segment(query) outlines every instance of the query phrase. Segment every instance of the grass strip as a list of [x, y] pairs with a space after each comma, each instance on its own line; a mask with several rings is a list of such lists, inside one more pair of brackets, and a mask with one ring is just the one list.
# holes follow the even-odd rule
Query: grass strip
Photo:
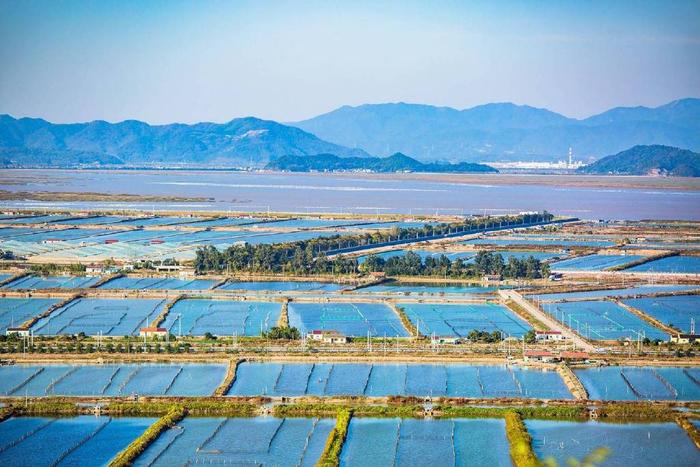
[[537, 467], [541, 465], [532, 448], [532, 439], [528, 432], [521, 415], [514, 411], [508, 411], [505, 413], [506, 433], [510, 448], [510, 455], [515, 467]]
[[339, 466], [340, 456], [344, 442], [346, 438], [349, 425], [352, 415], [352, 411], [347, 409], [341, 409], [337, 411], [336, 424], [329, 434], [323, 451], [316, 465], [319, 467], [335, 467]]
[[144, 452], [160, 435], [163, 432], [177, 423], [186, 415], [187, 411], [183, 406], [175, 405], [169, 408], [168, 412], [155, 422], [133, 441], [123, 450], [109, 463], [109, 467], [120, 467], [131, 466], [138, 456]]
[[700, 431], [686, 416], [681, 416], [676, 417], [676, 421], [679, 426], [684, 429], [695, 445], [700, 450]]

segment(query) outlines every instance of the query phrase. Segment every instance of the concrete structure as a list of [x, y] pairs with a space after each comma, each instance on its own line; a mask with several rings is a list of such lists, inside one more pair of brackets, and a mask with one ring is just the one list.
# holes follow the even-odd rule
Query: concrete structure
[[557, 356], [551, 352], [547, 351], [527, 351], [523, 353], [524, 361], [528, 362], [532, 362], [551, 363], [557, 361]]
[[679, 334], [672, 335], [670, 339], [671, 342], [681, 344], [689, 344], [697, 342], [700, 342], [700, 335], [696, 334], [678, 333]]
[[590, 355], [586, 352], [564, 351], [566, 352], [561, 352], [559, 356], [560, 356], [561, 360], [572, 363], [585, 363], [590, 359]]
[[552, 331], [548, 330], [544, 331], [539, 330], [535, 332], [535, 339], [538, 341], [550, 342], [555, 341], [561, 341], [565, 340], [565, 336], [559, 331]]
[[329, 344], [344, 344], [348, 342], [348, 337], [336, 331], [332, 330], [313, 330], [307, 334], [307, 338], [312, 340], [319, 341]]
[[140, 329], [139, 334], [140, 337], [165, 337], [169, 334], [166, 328], [158, 327], [145, 327]]

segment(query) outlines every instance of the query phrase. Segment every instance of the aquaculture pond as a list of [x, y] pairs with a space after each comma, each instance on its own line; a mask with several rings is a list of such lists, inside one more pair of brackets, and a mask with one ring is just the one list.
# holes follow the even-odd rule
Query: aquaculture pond
[[44, 312], [53, 305], [61, 301], [57, 299], [35, 298], [0, 298], [0, 333], [4, 334], [8, 327], [17, 327], [29, 319]]
[[614, 267], [626, 264], [639, 260], [644, 257], [637, 255], [600, 255], [594, 254], [584, 256], [576, 257], [556, 262], [551, 265], [551, 270], [562, 271], [602, 271]]
[[367, 336], [368, 332], [373, 336], [402, 337], [409, 336], [396, 313], [387, 306], [382, 304], [364, 303], [303, 303], [289, 302], [288, 309], [289, 326], [305, 331], [318, 330], [334, 330], [349, 336]]
[[230, 281], [216, 288], [219, 290], [263, 291], [278, 292], [308, 291], [311, 292], [332, 292], [341, 290], [350, 286], [336, 283], [313, 281]]
[[148, 278], [128, 277], [119, 277], [109, 281], [99, 287], [101, 289], [141, 289], [164, 290], [206, 290], [211, 288], [218, 281], [199, 279], [181, 279], [165, 277]]
[[668, 336], [665, 332], [653, 326], [616, 303], [608, 301], [576, 301], [578, 302], [543, 303], [542, 307], [544, 311], [577, 332], [584, 337], [594, 340], [605, 340], [630, 339], [635, 340], [640, 336], [655, 339], [667, 340]]
[[479, 245], [496, 245], [500, 246], [515, 245], [533, 245], [551, 247], [551, 246], [572, 247], [599, 247], [601, 248], [615, 246], [614, 241], [582, 238], [578, 239], [574, 238], [543, 236], [536, 236], [503, 237], [489, 236], [465, 241], [460, 243]]
[[136, 460], [134, 466], [162, 466], [208, 464], [291, 466], [315, 466], [321, 455], [327, 438], [335, 423], [335, 419], [258, 417], [252, 418], [196, 418], [188, 417], [162, 433]]
[[630, 272], [667, 273], [700, 274], [700, 256], [680, 256], [672, 256], [652, 261], [626, 269]]
[[592, 421], [584, 422], [526, 420], [525, 424], [532, 438], [533, 451], [542, 460], [549, 458], [555, 460], [558, 465], [567, 465], [568, 460], [572, 458], [580, 462], [593, 451], [600, 448], [608, 448], [608, 458], [600, 465], [611, 466], [647, 466], [652, 467], [668, 465], [687, 466], [700, 464], [700, 453], [683, 429], [675, 423], [615, 424]]
[[360, 466], [459, 466], [474, 465], [497, 466], [510, 466], [509, 447], [505, 432], [505, 422], [499, 419], [432, 419], [364, 418], [353, 417], [350, 422], [346, 440], [341, 453], [340, 465], [349, 467]]
[[228, 366], [224, 364], [106, 364], [102, 365], [76, 364], [52, 364], [50, 365], [18, 365], [0, 366], [0, 394], [7, 396], [44, 396], [48, 395], [69, 396], [126, 396], [134, 394], [145, 395], [197, 396], [209, 396], [224, 379]]
[[690, 333], [691, 319], [700, 325], [700, 295], [679, 295], [677, 296], [654, 297], [624, 300], [624, 303], [649, 315], [668, 325], [673, 325], [686, 333]]
[[623, 367], [611, 366], [611, 367], [576, 369], [574, 371], [588, 392], [590, 399], [601, 400], [678, 400], [693, 401], [700, 400], [700, 368], [694, 367]]
[[228, 300], [184, 299], [177, 302], [170, 310], [161, 326], [167, 328], [173, 335], [190, 335], [201, 336], [208, 332], [218, 336], [231, 335], [246, 336], [260, 336], [262, 332], [277, 325], [281, 312], [281, 303], [277, 302], [236, 301]]
[[349, 395], [378, 397], [395, 395], [449, 397], [491, 398], [502, 397], [557, 399], [571, 399], [571, 394], [557, 372], [524, 367], [500, 365], [430, 364], [308, 363], [281, 363], [243, 362], [237, 368], [236, 379], [229, 393], [233, 396], [300, 396], [307, 395], [322, 396]]
[[17, 290], [35, 290], [61, 288], [66, 289], [83, 288], [87, 288], [92, 286], [100, 280], [100, 277], [80, 276], [25, 276], [7, 284], [2, 288]]
[[64, 466], [105, 465], [122, 450], [145, 431], [157, 419], [144, 417], [136, 418], [121, 418], [84, 416], [70, 418], [12, 417], [0, 423], [0, 464], [10, 466]]
[[465, 337], [473, 330], [487, 331], [489, 332], [498, 331], [507, 336], [522, 337], [531, 327], [528, 323], [512, 313], [509, 309], [501, 305], [495, 304], [425, 304], [401, 303], [396, 305], [404, 309], [405, 313], [421, 334], [428, 335], [461, 337]]
[[539, 295], [528, 294], [527, 297], [535, 297], [539, 300], [556, 301], [563, 301], [590, 298], [590, 299], [612, 297], [631, 297], [641, 295], [675, 292], [679, 291], [696, 290], [700, 289], [700, 285], [642, 285], [633, 287], [616, 289], [598, 290], [544, 294], [537, 294]]
[[99, 335], [112, 336], [138, 335], [140, 328], [149, 326], [152, 320], [158, 316], [167, 302], [165, 299], [124, 299], [80, 298], [67, 304], [56, 310], [47, 317], [41, 319], [31, 327], [35, 334], [42, 335], [77, 334], [82, 332], [91, 336]]
[[444, 283], [434, 284], [417, 283], [395, 282], [388, 282], [380, 284], [357, 289], [357, 293], [372, 293], [395, 294], [440, 294], [444, 293], [449, 294], [488, 294], [497, 291], [498, 287], [487, 287], [456, 283]]

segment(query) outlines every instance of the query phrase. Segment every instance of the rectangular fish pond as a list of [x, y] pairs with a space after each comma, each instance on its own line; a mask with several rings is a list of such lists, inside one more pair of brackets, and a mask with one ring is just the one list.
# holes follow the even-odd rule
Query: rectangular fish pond
[[663, 285], [643, 285], [625, 288], [616, 289], [596, 290], [542, 294], [534, 295], [528, 293], [527, 297], [532, 298], [537, 298], [538, 300], [555, 301], [563, 301], [589, 298], [591, 299], [613, 297], [632, 297], [642, 295], [673, 292], [700, 289], [700, 285]]
[[197, 279], [189, 280], [165, 277], [148, 278], [128, 277], [118, 277], [103, 284], [98, 288], [111, 290], [118, 289], [127, 289], [134, 290], [138, 289], [161, 290], [206, 290], [211, 288], [217, 282], [213, 280]]
[[672, 256], [652, 261], [627, 269], [626, 271], [631, 272], [658, 273], [671, 273], [694, 274], [700, 274], [700, 256]]
[[189, 417], [163, 432], [136, 460], [133, 466], [162, 466], [208, 464], [226, 464], [244, 466], [315, 466], [323, 451], [327, 437], [335, 425], [335, 419], [258, 417], [250, 418], [197, 418]]
[[639, 367], [609, 366], [611, 367], [576, 369], [574, 371], [588, 392], [590, 399], [601, 400], [672, 400], [693, 401], [700, 400], [700, 368], [694, 367]]
[[224, 378], [227, 370], [227, 364], [106, 364], [102, 365], [74, 364], [22, 365], [0, 365], [0, 396], [128, 396], [134, 394], [156, 396], [160, 395], [179, 396], [206, 396], [211, 395]]
[[691, 319], [700, 325], [700, 295], [680, 295], [676, 296], [654, 297], [624, 300], [624, 303], [645, 313], [668, 325], [672, 325], [680, 329], [684, 332], [689, 333], [690, 329]]
[[487, 398], [507, 397], [522, 398], [568, 399], [572, 397], [558, 372], [517, 366], [495, 365], [439, 364], [308, 363], [242, 362], [237, 368], [235, 381], [228, 395], [235, 396], [336, 396], [340, 395], [381, 397], [395, 395], [444, 397]]
[[37, 298], [0, 298], [0, 333], [5, 334], [8, 327], [17, 327], [29, 319], [44, 312], [53, 305], [61, 301], [59, 299]]
[[606, 459], [599, 465], [624, 467], [633, 466], [647, 467], [666, 466], [688, 466], [700, 464], [700, 453], [684, 430], [675, 423], [612, 424], [593, 421], [585, 422], [526, 420], [525, 424], [532, 438], [533, 449], [539, 460], [552, 459], [559, 465], [579, 465], [567, 463], [572, 458], [580, 462], [596, 449], [605, 448], [609, 450]]
[[386, 305], [370, 303], [303, 303], [289, 302], [288, 309], [289, 326], [307, 332], [313, 330], [334, 330], [349, 336], [367, 336], [368, 332], [373, 336], [404, 337], [409, 335], [402, 325], [398, 315]]
[[577, 257], [556, 262], [551, 265], [551, 269], [557, 271], [602, 271], [614, 267], [619, 266], [633, 262], [643, 258], [642, 256], [636, 255], [600, 255], [595, 254]]
[[90, 287], [99, 281], [101, 277], [79, 276], [25, 276], [9, 283], [1, 288], [16, 290], [35, 290], [61, 288], [65, 289], [86, 288]]
[[79, 416], [68, 418], [25, 417], [12, 417], [0, 423], [0, 465], [13, 466], [66, 466], [105, 465], [122, 450], [145, 431], [157, 419], [144, 417], [136, 418], [115, 418], [109, 417]]
[[351, 418], [346, 440], [343, 446], [340, 459], [340, 466], [461, 466], [465, 465], [510, 466], [509, 447], [505, 432], [505, 421], [498, 419], [440, 419], [356, 418]]
[[166, 327], [173, 335], [189, 335], [200, 336], [209, 333], [219, 336], [260, 336], [262, 332], [276, 326], [281, 313], [281, 303], [273, 302], [194, 299], [184, 299], [178, 301], [169, 311], [161, 327]]
[[79, 298], [56, 310], [50, 315], [37, 321], [31, 328], [36, 335], [47, 335], [78, 334], [83, 332], [87, 335], [95, 336], [101, 334], [107, 336], [115, 336], [138, 335], [140, 328], [149, 326], [152, 320], [158, 316], [167, 301], [163, 299], [125, 299]]
[[617, 304], [609, 301], [576, 301], [578, 302], [543, 303], [542, 307], [544, 311], [577, 332], [584, 337], [594, 340], [608, 340], [627, 339], [636, 340], [641, 335], [653, 340], [655, 339], [668, 340], [668, 335]]
[[489, 331], [487, 332], [499, 331], [505, 336], [522, 337], [531, 327], [528, 323], [512, 313], [508, 308], [497, 304], [425, 304], [401, 303], [396, 306], [404, 309], [407, 316], [422, 335], [430, 335], [434, 333], [438, 336], [466, 337], [472, 330]]
[[280, 292], [291, 292], [295, 291], [314, 292], [336, 292], [350, 286], [336, 283], [313, 281], [230, 281], [216, 288], [219, 290], [261, 291]]
[[487, 287], [456, 283], [443, 283], [433, 284], [417, 283], [395, 282], [388, 282], [380, 284], [357, 289], [356, 293], [371, 293], [394, 294], [410, 295], [417, 294], [462, 294], [466, 295], [477, 294], [488, 294], [493, 293], [499, 289], [496, 287]]

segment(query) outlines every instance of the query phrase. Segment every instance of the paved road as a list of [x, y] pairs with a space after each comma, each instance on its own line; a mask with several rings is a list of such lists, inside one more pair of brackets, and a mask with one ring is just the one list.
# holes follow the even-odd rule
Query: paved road
[[572, 340], [577, 348], [590, 352], [594, 352], [596, 348], [568, 328], [557, 321], [541, 310], [536, 307], [526, 300], [517, 292], [513, 290], [504, 290], [502, 289], [498, 291], [500, 296], [506, 300], [512, 300], [523, 308], [538, 320], [545, 324], [549, 329], [561, 332], [565, 337]]

